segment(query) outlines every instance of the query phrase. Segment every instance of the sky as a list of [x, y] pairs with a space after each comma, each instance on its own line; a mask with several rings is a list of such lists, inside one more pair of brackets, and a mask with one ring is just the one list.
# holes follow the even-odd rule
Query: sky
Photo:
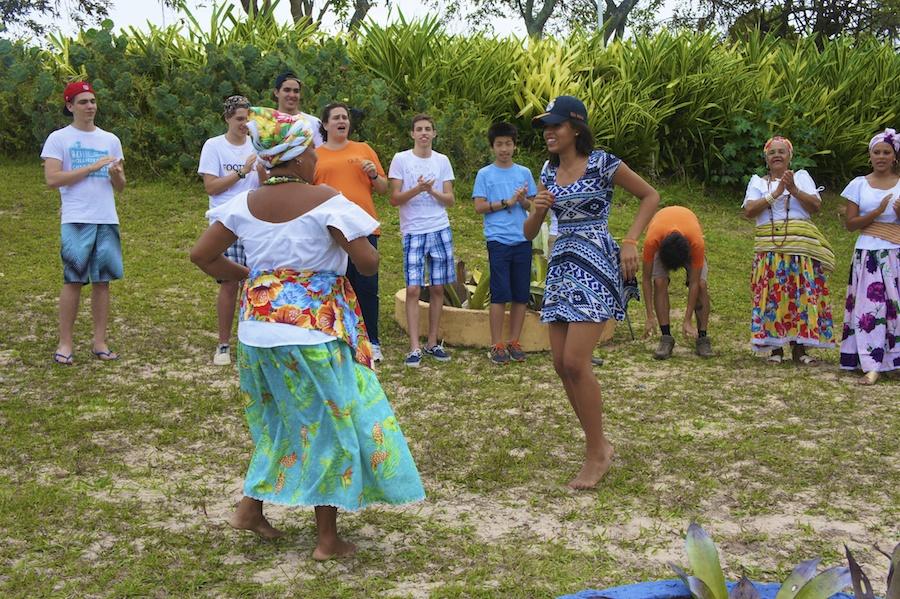
[[[130, 26], [145, 30], [148, 21], [158, 26], [170, 25], [178, 21], [180, 15], [177, 11], [163, 7], [158, 0], [113, 0], [110, 15], [117, 29]], [[396, 19], [398, 9], [408, 19], [424, 16], [435, 10], [423, 7], [423, 2], [416, 0], [387, 0], [392, 4], [390, 8], [382, 3], [369, 11], [368, 17], [377, 23], [385, 24]], [[525, 27], [521, 19], [493, 19], [492, 24], [495, 35], [503, 37], [510, 35], [525, 37]], [[212, 1], [188, 1], [188, 5], [193, 15], [202, 26], [209, 23], [212, 10]], [[288, 0], [281, 0], [276, 8], [276, 18], [286, 23], [291, 20]], [[65, 17], [59, 23], [59, 29], [65, 34], [75, 34], [78, 29], [74, 21]], [[467, 28], [463, 22], [448, 22], [447, 27], [450, 32], [464, 32]], [[219, 4], [234, 4], [239, 14], [243, 14], [243, 10], [238, 0], [220, 0]], [[325, 30], [336, 31], [340, 28], [332, 20], [326, 19], [323, 24]]]

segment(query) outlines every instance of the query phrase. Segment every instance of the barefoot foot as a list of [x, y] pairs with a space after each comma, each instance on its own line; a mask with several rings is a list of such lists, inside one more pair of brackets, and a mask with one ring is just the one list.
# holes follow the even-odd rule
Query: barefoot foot
[[607, 443], [603, 452], [598, 457], [587, 457], [579, 473], [567, 486], [576, 490], [592, 489], [601, 481], [608, 471], [612, 463], [614, 452], [612, 445]]
[[240, 510], [228, 518], [228, 524], [233, 528], [239, 530], [247, 530], [253, 532], [259, 536], [266, 539], [273, 539], [278, 538], [284, 535], [283, 531], [275, 528], [270, 524], [264, 516], [256, 515], [250, 517], [240, 514]]
[[864, 375], [857, 380], [857, 384], [865, 386], [874, 385], [878, 381], [880, 372], [874, 370], [865, 373]]
[[357, 549], [356, 545], [338, 538], [336, 541], [326, 543], [321, 541], [315, 548], [312, 554], [313, 559], [319, 561], [323, 561], [331, 559], [349, 557], [355, 554]]

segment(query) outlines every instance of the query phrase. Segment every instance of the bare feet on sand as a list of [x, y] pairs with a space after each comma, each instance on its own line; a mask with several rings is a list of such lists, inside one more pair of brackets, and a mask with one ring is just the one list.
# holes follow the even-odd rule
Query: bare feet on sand
[[265, 517], [260, 515], [248, 516], [241, 514], [241, 510], [237, 510], [228, 520], [228, 523], [232, 528], [240, 530], [247, 530], [253, 532], [259, 536], [266, 539], [273, 539], [278, 538], [284, 535], [283, 531], [275, 528], [269, 523]]
[[331, 559], [349, 557], [355, 554], [357, 547], [352, 543], [337, 538], [336, 540], [329, 542], [320, 541], [315, 548], [312, 554], [313, 559], [319, 561], [323, 561]]
[[592, 456], [586, 457], [585, 461], [579, 473], [567, 486], [573, 489], [578, 490], [591, 489], [595, 487], [606, 474], [611, 466], [614, 453], [613, 447], [607, 440], [603, 449], [597, 457]]

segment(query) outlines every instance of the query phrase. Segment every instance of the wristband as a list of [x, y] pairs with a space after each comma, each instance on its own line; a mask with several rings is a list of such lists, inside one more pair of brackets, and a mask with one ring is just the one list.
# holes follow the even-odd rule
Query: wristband
[[637, 240], [628, 238], [623, 238], [620, 243], [624, 245], [632, 245], [636, 247], [638, 243]]
[[503, 208], [509, 208], [509, 205], [506, 199], [504, 199], [506, 198], [502, 199], [500, 203]]
[[770, 193], [767, 193], [764, 197], [765, 200], [769, 206], [773, 205], [775, 201], [775, 197]]
[[244, 174], [241, 168], [237, 171], [235, 171], [240, 179], [244, 179], [246, 176], [245, 172]]
[[379, 176], [377, 172], [376, 172], [375, 176], [373, 176], [369, 175], [369, 179], [373, 181], [377, 180]]

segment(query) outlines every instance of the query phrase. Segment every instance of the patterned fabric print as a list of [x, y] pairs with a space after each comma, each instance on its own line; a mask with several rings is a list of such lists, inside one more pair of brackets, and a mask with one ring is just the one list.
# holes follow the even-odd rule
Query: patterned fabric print
[[292, 115], [265, 107], [250, 107], [247, 124], [252, 142], [261, 163], [267, 168], [272, 168], [277, 165], [291, 160], [305, 151], [313, 141], [315, 124], [309, 119], [302, 115]]
[[556, 168], [548, 163], [541, 175], [542, 184], [556, 197], [552, 209], [559, 222], [559, 235], [553, 247], [548, 267], [541, 318], [543, 322], [601, 322], [612, 318], [624, 320], [623, 284], [619, 268], [619, 248], [607, 229], [613, 189], [612, 178], [621, 161], [613, 155], [596, 149], [589, 158], [585, 173], [579, 180], [565, 187], [556, 183]]
[[61, 226], [61, 245], [60, 254], [63, 265], [64, 283], [101, 283], [124, 278], [119, 226], [114, 224], [64, 223]]
[[876, 371], [884, 372], [900, 368], [900, 321], [897, 314], [900, 303], [900, 249], [861, 250], [857, 249], [854, 253], [847, 290], [840, 360], [843, 369], [860, 369], [865, 372]]
[[254, 447], [244, 486], [244, 495], [263, 501], [294, 506], [331, 506], [352, 511], [377, 503], [401, 504], [422, 500], [425, 496], [418, 472], [396, 418], [374, 373], [355, 362], [350, 347], [336, 340], [324, 344], [267, 348], [239, 345], [240, 389], [245, 402], [245, 412]]
[[354, 349], [356, 361], [372, 369], [372, 349], [354, 290], [345, 276], [330, 272], [298, 271], [284, 268], [271, 271], [252, 270], [245, 284], [241, 304], [241, 320], [252, 320], [293, 325], [324, 332], [341, 340]]
[[755, 255], [751, 276], [751, 292], [753, 300], [751, 320], [751, 344], [754, 349], [761, 350], [782, 346], [792, 342], [811, 347], [834, 347], [832, 313], [828, 298], [830, 294], [823, 265], [809, 257], [772, 252], [762, 252]]

